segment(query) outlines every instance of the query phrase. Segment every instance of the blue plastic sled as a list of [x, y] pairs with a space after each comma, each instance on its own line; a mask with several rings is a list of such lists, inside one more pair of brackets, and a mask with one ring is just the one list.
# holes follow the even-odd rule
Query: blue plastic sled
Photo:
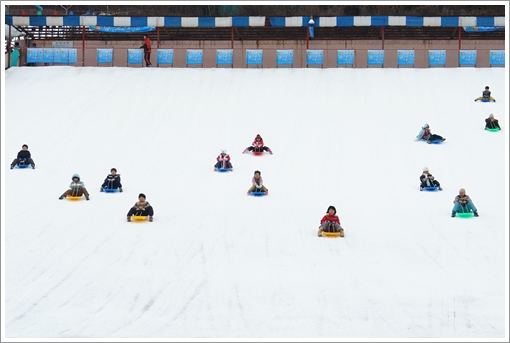
[[485, 100], [483, 99], [478, 101], [483, 102], [493, 102], [493, 101], [489, 99], [490, 100]]
[[253, 196], [264, 196], [266, 195], [265, 192], [261, 191], [252, 191], [251, 194]]
[[22, 169], [27, 168], [31, 165], [29, 164], [17, 164], [18, 168]]
[[422, 190], [429, 191], [435, 191], [439, 189], [439, 186], [427, 186], [422, 188], [424, 189]]
[[431, 144], [439, 144], [443, 143], [443, 140], [441, 139], [435, 139], [433, 140], [429, 140]]
[[231, 169], [229, 168], [217, 168], [216, 171], [221, 173], [231, 171]]
[[118, 188], [114, 189], [107, 188], [103, 188], [103, 191], [106, 193], [115, 193], [119, 191], [119, 189]]

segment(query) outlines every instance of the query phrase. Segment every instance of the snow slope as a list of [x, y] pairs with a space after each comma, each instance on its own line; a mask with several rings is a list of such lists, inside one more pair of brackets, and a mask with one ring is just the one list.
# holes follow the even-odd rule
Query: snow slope
[[[325, 339], [508, 338], [508, 263], [508, 97], [508, 82], [503, 69], [158, 69], [43, 67], [6, 70], [2, 156], [4, 321], [6, 338], [178, 338]], [[341, 239], [317, 238], [317, 228], [329, 205], [336, 205], [346, 236]], [[127, 223], [124, 216], [142, 191], [155, 209], [154, 223]], [[462, 186], [480, 211], [480, 218], [451, 218], [452, 201]], [[67, 188], [73, 173], [79, 173], [91, 195], [91, 201], [57, 200]], [[27, 143], [38, 168], [12, 171], [8, 166], [23, 144]], [[121, 174], [125, 193], [101, 194], [98, 189], [112, 166]], [[419, 192], [419, 177], [425, 165], [442, 184], [444, 192]], [[260, 170], [270, 196], [260, 198], [246, 196], [254, 170]], [[255, 156], [241, 153], [259, 132], [275, 155]], [[414, 141], [424, 123], [448, 139], [440, 146]], [[214, 160], [223, 147], [230, 153], [235, 171], [231, 173], [213, 173]], [[504, 130], [495, 134], [484, 131], [484, 119], [493, 112]], [[497, 103], [473, 102], [488, 84]]]

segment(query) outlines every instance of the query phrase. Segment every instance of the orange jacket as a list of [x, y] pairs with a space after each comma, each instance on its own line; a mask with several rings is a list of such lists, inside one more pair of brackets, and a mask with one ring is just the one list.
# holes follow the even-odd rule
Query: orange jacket
[[146, 37], [144, 41], [144, 51], [150, 53], [151, 53], [151, 48], [150, 41], [149, 37]]

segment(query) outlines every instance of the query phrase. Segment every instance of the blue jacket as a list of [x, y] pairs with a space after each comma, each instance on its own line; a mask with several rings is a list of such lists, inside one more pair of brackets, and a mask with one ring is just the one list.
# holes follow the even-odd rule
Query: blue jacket
[[425, 128], [422, 128], [422, 129], [416, 137], [419, 140], [428, 140], [430, 137], [430, 132], [425, 138], [424, 136], [426, 131]]
[[[85, 188], [84, 182], [80, 181], [80, 177], [79, 174], [74, 174], [72, 177], [72, 181], [69, 186], [72, 190], [78, 190], [81, 188]], [[78, 178], [78, 182], [74, 182], [73, 178]]]

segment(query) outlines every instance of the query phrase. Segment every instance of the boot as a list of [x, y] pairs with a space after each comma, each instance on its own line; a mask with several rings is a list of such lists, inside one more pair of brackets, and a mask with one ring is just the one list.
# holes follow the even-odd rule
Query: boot
[[119, 188], [119, 192], [123, 192], [123, 189], [121, 188]]
[[89, 197], [89, 195], [86, 195], [85, 197], [87, 201], [90, 200]]
[[270, 148], [268, 148], [268, 152], [272, 155], [273, 153]]
[[127, 222], [131, 222], [131, 216], [127, 216]]
[[479, 217], [479, 215], [477, 211], [475, 213], [474, 211], [474, 216], [477, 217]]
[[101, 186], [100, 191], [100, 192], [104, 192], [104, 190]]
[[456, 216], [456, 212], [452, 212], [451, 217], [455, 217]]
[[59, 200], [61, 200], [65, 197], [63, 195], [59, 197]]
[[[247, 147], [242, 153], [244, 154], [248, 152], [249, 150]], [[12, 168], [11, 167], [11, 169], [12, 169]]]
[[15, 165], [11, 165], [10, 168], [11, 169], [13, 169]]
[[340, 237], [344, 237], [344, 230], [342, 229], [339, 230], [339, 235]]
[[149, 221], [152, 222], [153, 220], [153, 216], [149, 216]]
[[319, 228], [318, 235], [318, 237], [322, 237], [323, 229], [321, 228]]

